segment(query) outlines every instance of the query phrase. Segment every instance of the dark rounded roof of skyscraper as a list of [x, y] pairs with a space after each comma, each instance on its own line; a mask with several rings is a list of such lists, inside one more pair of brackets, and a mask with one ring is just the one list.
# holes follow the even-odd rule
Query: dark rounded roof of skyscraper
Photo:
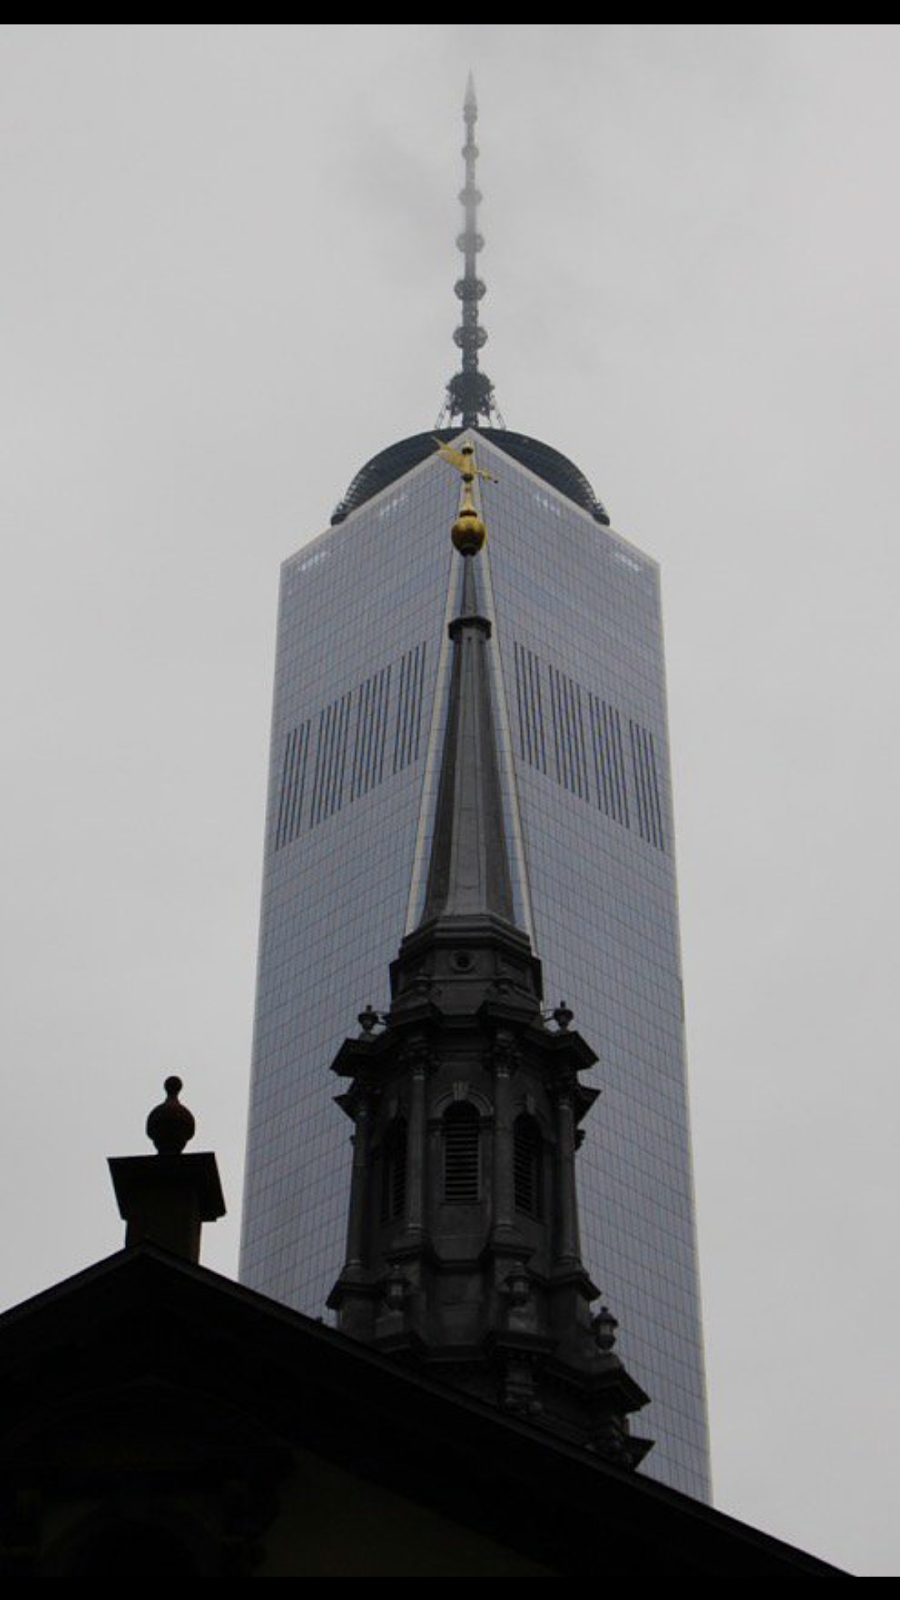
[[[595, 495], [587, 478], [567, 457], [541, 441], [504, 429], [480, 426], [478, 433], [565, 496], [600, 523], [608, 525], [610, 520], [605, 508]], [[339, 523], [435, 452], [436, 441], [449, 442], [459, 437], [460, 429], [456, 427], [431, 433], [419, 433], [393, 444], [368, 461], [355, 476], [332, 517], [332, 523]]]

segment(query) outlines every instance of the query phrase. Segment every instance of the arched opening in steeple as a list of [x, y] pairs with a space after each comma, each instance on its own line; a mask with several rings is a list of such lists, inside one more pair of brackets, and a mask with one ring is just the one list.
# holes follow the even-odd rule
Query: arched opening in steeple
[[381, 1223], [388, 1223], [403, 1218], [406, 1204], [408, 1128], [406, 1118], [398, 1114], [389, 1125], [382, 1144], [381, 1211]]
[[537, 1120], [528, 1113], [523, 1112], [516, 1118], [513, 1133], [513, 1163], [515, 1208], [517, 1212], [537, 1220], [543, 1220], [543, 1138]]
[[475, 1106], [469, 1101], [457, 1101], [447, 1109], [442, 1120], [443, 1176], [443, 1201], [447, 1204], [476, 1204], [481, 1198], [481, 1119]]

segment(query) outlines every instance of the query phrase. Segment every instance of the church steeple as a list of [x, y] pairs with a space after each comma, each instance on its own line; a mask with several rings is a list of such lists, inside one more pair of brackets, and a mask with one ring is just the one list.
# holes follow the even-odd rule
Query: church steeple
[[478, 607], [476, 570], [486, 531], [472, 499], [476, 471], [472, 445], [441, 450], [462, 473], [463, 503], [452, 533], [462, 566], [459, 611], [449, 628], [453, 655], [428, 884], [422, 921], [403, 941], [391, 971], [391, 1007], [384, 1017], [369, 1007], [360, 1015], [361, 1034], [343, 1044], [332, 1069], [350, 1084], [338, 1101], [355, 1125], [346, 1263], [329, 1299], [346, 1333], [443, 1372], [450, 1383], [522, 1414], [626, 1467], [635, 1467], [650, 1445], [630, 1435], [628, 1417], [648, 1400], [613, 1352], [613, 1317], [589, 1310], [598, 1293], [581, 1261], [575, 1171], [578, 1125], [599, 1095], [578, 1076], [597, 1061], [563, 1005], [544, 1015], [540, 966], [526, 934], [515, 926], [488, 661], [491, 624]]
[[477, 258], [485, 243], [478, 227], [478, 208], [482, 198], [476, 182], [476, 165], [479, 152], [475, 137], [478, 108], [473, 78], [470, 72], [463, 109], [467, 140], [462, 151], [465, 164], [465, 184], [458, 197], [464, 209], [464, 226], [456, 242], [464, 258], [464, 274], [455, 284], [455, 292], [462, 305], [462, 321], [455, 331], [454, 340], [461, 352], [461, 370], [449, 380], [444, 404], [436, 426], [460, 420], [463, 427], [477, 427], [480, 420], [501, 429], [505, 426], [497, 406], [491, 381], [479, 368], [479, 351], [487, 341], [487, 330], [479, 323], [479, 303], [485, 293], [485, 283], [477, 274]]
[[513, 919], [513, 899], [505, 834], [487, 652], [492, 623], [478, 612], [474, 561], [484, 541], [485, 530], [472, 502], [474, 454], [471, 444], [465, 444], [460, 452], [442, 451], [462, 468], [464, 504], [453, 530], [453, 540], [463, 562], [462, 596], [459, 614], [449, 627], [454, 647], [446, 732], [423, 921], [439, 915], [449, 917], [491, 912], [511, 923]]

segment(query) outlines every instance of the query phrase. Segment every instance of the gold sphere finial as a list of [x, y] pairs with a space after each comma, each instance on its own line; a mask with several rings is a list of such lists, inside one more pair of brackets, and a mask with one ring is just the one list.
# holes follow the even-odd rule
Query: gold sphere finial
[[464, 506], [452, 528], [451, 533], [452, 542], [457, 551], [464, 556], [477, 554], [483, 547], [487, 534], [486, 526], [473, 506]]

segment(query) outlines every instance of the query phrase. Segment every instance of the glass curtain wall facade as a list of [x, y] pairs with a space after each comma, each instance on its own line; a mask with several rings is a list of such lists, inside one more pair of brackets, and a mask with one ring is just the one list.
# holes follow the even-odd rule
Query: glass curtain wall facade
[[[620, 1322], [618, 1350], [651, 1399], [641, 1427], [657, 1443], [642, 1470], [700, 1499], [709, 1493], [703, 1362], [696, 1261], [659, 576], [656, 564], [497, 446], [471, 431], [481, 465], [497, 477], [479, 490], [489, 531], [483, 607], [495, 623], [496, 699], [517, 912], [543, 963], [546, 1003], [569, 1003], [579, 1030], [601, 1057], [591, 1079], [602, 1091], [578, 1159], [584, 1261]], [[329, 1064], [363, 1005], [387, 1006], [388, 968], [404, 931], [417, 923], [425, 884], [447, 665], [446, 622], [456, 598], [456, 567], [448, 536], [458, 505], [458, 476], [434, 455], [407, 472], [285, 563], [282, 577], [241, 1274], [251, 1287], [318, 1316], [343, 1260], [351, 1152]]]

